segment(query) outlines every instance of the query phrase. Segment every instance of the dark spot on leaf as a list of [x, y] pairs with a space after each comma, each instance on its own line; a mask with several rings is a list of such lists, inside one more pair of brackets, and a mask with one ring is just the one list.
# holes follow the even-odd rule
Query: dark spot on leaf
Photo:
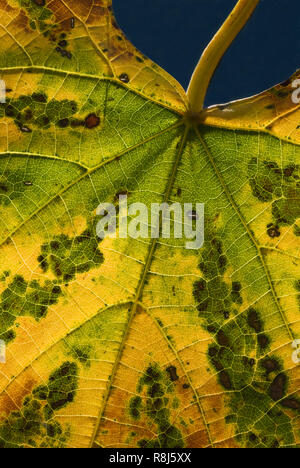
[[269, 345], [270, 341], [268, 337], [264, 334], [260, 334], [262, 335], [258, 335], [258, 343], [261, 349], [264, 349]]
[[31, 110], [32, 109], [27, 109], [24, 114], [25, 120], [28, 121], [32, 119], [33, 115], [33, 114]]
[[4, 183], [0, 183], [0, 191], [5, 192], [3, 193], [7, 193], [8, 192], [8, 188]]
[[252, 328], [258, 333], [262, 331], [262, 324], [259, 316], [256, 310], [251, 308], [248, 312], [247, 321], [249, 326]]
[[291, 177], [295, 171], [296, 167], [295, 169], [295, 166], [288, 166], [290, 167], [286, 167], [284, 170], [284, 175], [287, 177]]
[[287, 382], [287, 378], [285, 374], [284, 373], [280, 373], [275, 378], [271, 384], [269, 389], [270, 397], [275, 401], [282, 399], [285, 393], [286, 386]]
[[219, 345], [225, 347], [229, 347], [229, 339], [226, 334], [225, 334], [223, 330], [220, 330], [217, 335], [217, 340]]
[[257, 440], [257, 436], [253, 433], [250, 433], [249, 435], [249, 439], [251, 442], [255, 442]]
[[37, 102], [45, 103], [47, 102], [47, 98], [44, 94], [40, 93], [33, 93], [32, 95], [32, 99]]
[[277, 370], [279, 370], [279, 365], [277, 361], [277, 360], [270, 358], [266, 358], [261, 362], [261, 366], [266, 370], [267, 374], [268, 374]]
[[241, 283], [237, 282], [233, 282], [232, 285], [232, 290], [236, 292], [239, 292], [241, 289]]
[[290, 85], [291, 83], [291, 78], [289, 78], [289, 79], [284, 81], [281, 83], [279, 84], [284, 87], [285, 87]]
[[224, 268], [227, 264], [227, 259], [225, 255], [220, 255], [219, 259], [218, 260], [218, 264], [221, 269], [225, 269]]
[[26, 133], [32, 133], [32, 131], [29, 127], [25, 126], [21, 126], [23, 125], [19, 126], [19, 127], [21, 131], [21, 132]]
[[69, 119], [65, 118], [66, 119], [62, 119], [57, 122], [57, 125], [61, 128], [65, 128], [69, 126]]
[[177, 370], [175, 366], [169, 366], [166, 370], [168, 373], [170, 377], [171, 381], [175, 381], [179, 379], [179, 378], [177, 374]]
[[52, 290], [52, 293], [56, 295], [62, 294], [61, 293], [61, 288], [58, 286], [54, 286]]
[[87, 116], [85, 120], [85, 127], [89, 129], [92, 129], [98, 126], [99, 126], [100, 122], [100, 118], [94, 113], [92, 113]]
[[81, 120], [77, 119], [72, 119], [71, 122], [71, 127], [76, 128], [81, 126], [85, 126], [85, 122]]
[[228, 104], [220, 104], [222, 105], [218, 105], [217, 108], [222, 111], [223, 110], [227, 109], [229, 107]]
[[9, 117], [15, 117], [17, 114], [17, 110], [11, 105], [7, 105], [5, 109], [5, 115]]
[[267, 232], [269, 236], [269, 237], [274, 238], [280, 237], [281, 233], [280, 234], [279, 227], [276, 225], [269, 225]]
[[129, 412], [132, 418], [136, 420], [138, 420], [140, 417], [142, 402], [142, 401], [141, 397], [137, 396], [131, 398], [129, 405]]
[[129, 83], [130, 80], [128, 75], [126, 73], [122, 73], [119, 77], [120, 81], [121, 81], [125, 83]]
[[231, 380], [229, 375], [226, 371], [222, 371], [220, 374], [220, 382], [224, 387], [226, 390], [230, 390], [232, 387], [232, 385]]
[[296, 410], [300, 410], [300, 401], [294, 398], [285, 398], [281, 403], [282, 406], [291, 409]]
[[210, 347], [208, 353], [210, 357], [213, 357], [217, 355], [218, 351], [219, 350], [215, 347]]
[[281, 90], [277, 92], [277, 96], [280, 98], [284, 98], [288, 96], [289, 95], [289, 91], [285, 90]]

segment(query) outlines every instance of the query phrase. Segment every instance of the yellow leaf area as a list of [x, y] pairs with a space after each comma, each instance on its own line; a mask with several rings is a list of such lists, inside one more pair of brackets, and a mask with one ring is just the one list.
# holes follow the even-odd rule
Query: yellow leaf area
[[[186, 447], [300, 447], [299, 367], [292, 361], [292, 341], [300, 338], [299, 310], [300, 304], [300, 179], [299, 146], [269, 133], [263, 127], [249, 129], [199, 124], [196, 119], [186, 116], [180, 85], [133, 49], [115, 25], [108, 2], [92, 1], [0, 0], [2, 39], [0, 43], [1, 78], [6, 82], [7, 99], [0, 106], [0, 337], [6, 343], [6, 362], [0, 364], [0, 448], [113, 447], [179, 448]], [[150, 210], [153, 203], [205, 203], [205, 243], [199, 250], [186, 249], [186, 239], [144, 238], [97, 238], [97, 207], [102, 203], [114, 203], [119, 214], [119, 195], [127, 195], [128, 203], [141, 202]], [[253, 119], [253, 103], [244, 110]]]
[[300, 106], [298, 102], [299, 95], [297, 88], [299, 89], [299, 83], [300, 71], [298, 70], [291, 78], [256, 96], [236, 101], [220, 106], [213, 106], [205, 111], [203, 121], [208, 125], [244, 130], [261, 130], [289, 142], [300, 145], [300, 128], [299, 124], [300, 114]]

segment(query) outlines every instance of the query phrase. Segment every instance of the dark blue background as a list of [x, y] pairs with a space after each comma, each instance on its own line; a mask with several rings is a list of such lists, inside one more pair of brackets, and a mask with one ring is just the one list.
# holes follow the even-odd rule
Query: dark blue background
[[[300, 68], [300, 0], [262, 0], [257, 9], [247, 25], [237, 38], [223, 59], [213, 79], [207, 96], [206, 105], [227, 102], [231, 100], [249, 96], [262, 91], [288, 78], [296, 69]], [[136, 47], [175, 77], [186, 90], [192, 73], [202, 51], [235, 5], [238, 0], [112, 0], [118, 23]]]

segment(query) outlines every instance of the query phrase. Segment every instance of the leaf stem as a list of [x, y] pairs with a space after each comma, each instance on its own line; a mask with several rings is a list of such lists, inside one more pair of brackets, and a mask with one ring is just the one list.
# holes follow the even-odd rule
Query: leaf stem
[[207, 47], [203, 53], [195, 69], [191, 79], [187, 93], [191, 113], [198, 113], [203, 110], [204, 102], [208, 87], [215, 71], [221, 59], [235, 38], [245, 25], [254, 11], [260, 0], [239, 0], [237, 4], [224, 23]]

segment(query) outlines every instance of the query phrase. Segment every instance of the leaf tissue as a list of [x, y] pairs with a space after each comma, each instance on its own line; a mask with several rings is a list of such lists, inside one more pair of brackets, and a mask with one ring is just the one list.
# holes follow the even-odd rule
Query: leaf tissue
[[[300, 447], [300, 375], [297, 349], [300, 332], [300, 109], [293, 97], [298, 74], [260, 95], [203, 110], [205, 93], [219, 60], [252, 13], [259, 0], [241, 0], [200, 58], [187, 94], [176, 80], [133, 47], [114, 20], [111, 0], [0, 0], [0, 77], [6, 88], [0, 104], [0, 338], [4, 355], [0, 361], [0, 448], [133, 448], [253, 448]], [[183, 238], [108, 236], [102, 239], [97, 236], [98, 206], [103, 203], [115, 205], [119, 230], [122, 197], [151, 209], [152, 204], [205, 204], [204, 243], [200, 249], [187, 249]]]

